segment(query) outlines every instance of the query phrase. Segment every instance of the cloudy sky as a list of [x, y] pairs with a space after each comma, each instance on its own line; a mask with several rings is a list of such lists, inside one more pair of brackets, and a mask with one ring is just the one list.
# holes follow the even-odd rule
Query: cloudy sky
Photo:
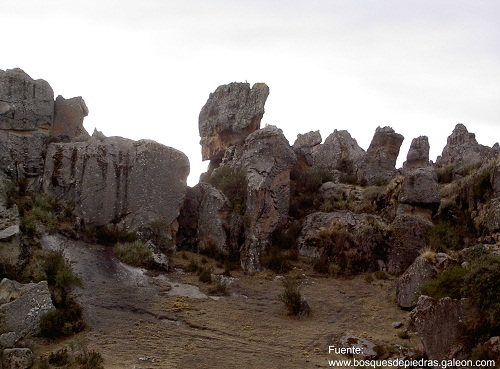
[[66, 97], [83, 96], [91, 112], [84, 123], [90, 134], [95, 127], [109, 136], [116, 135], [134, 139], [149, 138], [187, 153], [191, 163], [191, 173], [188, 183], [194, 185], [208, 164], [201, 162], [198, 128], [198, 115], [208, 96], [217, 86], [235, 81], [266, 82], [271, 91], [262, 123], [279, 126], [292, 144], [298, 134], [319, 129], [324, 140], [335, 129], [347, 129], [363, 148], [367, 149], [377, 126], [390, 126], [405, 137], [398, 164], [404, 161], [412, 138], [422, 135], [429, 136], [432, 160], [439, 155], [456, 123], [463, 122], [482, 144], [492, 146], [500, 137], [500, 0], [287, 0], [239, 0], [1, 0], [0, 31], [2, 37], [0, 69], [23, 68], [31, 77], [48, 80], [57, 95]]

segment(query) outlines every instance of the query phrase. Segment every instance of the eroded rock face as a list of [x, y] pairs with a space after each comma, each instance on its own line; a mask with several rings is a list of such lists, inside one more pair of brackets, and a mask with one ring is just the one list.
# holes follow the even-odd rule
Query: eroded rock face
[[303, 167], [311, 167], [314, 163], [314, 154], [317, 149], [323, 140], [319, 131], [311, 131], [305, 134], [298, 134], [296, 139], [292, 147], [297, 157], [297, 159]]
[[447, 140], [447, 144], [443, 150], [442, 155], [438, 157], [435, 164], [436, 168], [445, 167], [449, 165], [454, 165], [454, 174], [461, 176], [466, 175], [469, 168], [479, 167], [488, 157], [492, 148], [478, 144], [474, 133], [469, 133], [465, 125], [458, 123], [452, 133]]
[[335, 130], [332, 134], [328, 136], [323, 144], [318, 146], [314, 154], [314, 165], [318, 167], [325, 168], [332, 170], [337, 170], [349, 174], [354, 174], [357, 168], [362, 161], [365, 155], [365, 151], [358, 145], [356, 140], [352, 138], [348, 131], [344, 130]]
[[396, 132], [391, 127], [378, 127], [370, 145], [357, 172], [358, 182], [368, 185], [372, 185], [389, 182], [397, 173], [395, 166], [404, 137]]
[[28, 369], [32, 367], [34, 362], [34, 356], [32, 352], [29, 348], [16, 348], [12, 349], [5, 349], [3, 353], [3, 369]]
[[466, 323], [474, 313], [467, 299], [456, 300], [448, 297], [439, 299], [434, 299], [427, 296], [420, 296], [417, 305], [411, 314], [411, 318], [422, 342], [426, 353], [429, 359], [441, 361], [446, 359], [461, 358], [466, 348], [467, 340]]
[[228, 147], [244, 141], [249, 134], [260, 128], [260, 123], [264, 113], [264, 106], [269, 94], [269, 89], [267, 85], [263, 83], [255, 83], [251, 89], [249, 83], [229, 83], [231, 84], [219, 86], [214, 93], [211, 93], [208, 100], [202, 109], [199, 116], [199, 130], [201, 139], [202, 153], [202, 160], [220, 161]]
[[430, 167], [423, 167], [405, 171], [405, 176], [399, 196], [398, 201], [405, 204], [428, 208], [436, 210], [439, 206], [440, 202], [440, 197], [437, 178], [434, 168]]
[[16, 204], [9, 204], [8, 193], [8, 188], [13, 185], [12, 181], [0, 177], [0, 261], [5, 265], [16, 266], [20, 260], [22, 253], [22, 249], [20, 235], [20, 220], [18, 208]]
[[45, 149], [45, 141], [49, 134], [53, 122], [54, 102], [53, 90], [45, 80], [34, 80], [22, 70], [18, 69], [4, 71], [0, 70], [0, 172], [16, 182], [20, 179], [27, 179], [31, 188], [38, 189], [38, 180], [43, 171], [43, 161]]
[[491, 233], [496, 233], [500, 232], [500, 197], [494, 199], [490, 202], [488, 211], [486, 217], [486, 226]]
[[[233, 213], [231, 209], [229, 200], [222, 192], [206, 183], [199, 183], [194, 187], [188, 189], [185, 201], [179, 217], [179, 230], [177, 240], [181, 246], [196, 250], [214, 250], [225, 255], [229, 255], [232, 250], [237, 250], [237, 244], [232, 236], [233, 225]], [[234, 232], [239, 232], [235, 228]]]
[[48, 146], [43, 183], [43, 188], [45, 192], [59, 199], [75, 203], [75, 214], [86, 223], [96, 226], [114, 225], [128, 231], [134, 231], [155, 221], [160, 221], [174, 233], [177, 218], [185, 196], [186, 188], [186, 180], [189, 173], [189, 161], [183, 153], [150, 140], [134, 141], [118, 137], [110, 137], [102, 140], [92, 139], [86, 142], [64, 143], [53, 143]]
[[55, 101], [54, 121], [52, 128], [52, 136], [71, 141], [78, 137], [84, 139], [84, 138], [88, 139], [90, 136], [83, 126], [84, 117], [88, 115], [89, 111], [82, 97], [81, 96], [67, 99], [59, 95]]
[[432, 263], [426, 259], [418, 256], [408, 269], [399, 278], [396, 285], [396, 297], [398, 306], [403, 309], [413, 309], [417, 304], [419, 296], [419, 292], [423, 282], [427, 281], [433, 278], [437, 273]]
[[21, 339], [29, 334], [35, 334], [39, 333], [40, 316], [54, 308], [51, 297], [46, 280], [38, 283], [23, 284], [13, 281], [4, 278], [0, 284], [0, 347], [12, 347]]
[[404, 162], [403, 167], [406, 170], [412, 170], [418, 168], [426, 168], [429, 164], [429, 153], [430, 147], [427, 136], [421, 136], [412, 140], [409, 151], [407, 155], [407, 160]]
[[[349, 211], [337, 211], [328, 213], [319, 212], [308, 215], [304, 220], [300, 235], [297, 240], [300, 255], [314, 258], [318, 258], [325, 254], [340, 251], [351, 254], [353, 258], [367, 261], [366, 270], [374, 270], [379, 268], [379, 265], [384, 263], [385, 259], [383, 244], [389, 230], [380, 217], [373, 215], [361, 213], [353, 213]], [[339, 250], [326, 250], [321, 240], [324, 239], [334, 240], [333, 245]], [[340, 237], [335, 238], [339, 233]]]
[[424, 249], [428, 245], [429, 231], [433, 225], [431, 220], [419, 215], [409, 214], [398, 214], [394, 220], [392, 225], [394, 230], [393, 233], [391, 249], [389, 253], [388, 262], [388, 270], [390, 273], [397, 274], [403, 273], [414, 261], [419, 254], [420, 250]]
[[241, 252], [241, 262], [244, 269], [250, 272], [260, 270], [260, 263], [259, 254], [269, 246], [272, 233], [280, 224], [284, 224], [288, 218], [290, 195], [290, 172], [296, 161], [296, 156], [281, 130], [273, 126], [268, 126], [255, 132], [248, 136], [242, 149], [241, 158], [233, 163], [245, 171], [248, 183], [246, 210], [249, 217], [249, 225], [246, 231], [246, 240]]

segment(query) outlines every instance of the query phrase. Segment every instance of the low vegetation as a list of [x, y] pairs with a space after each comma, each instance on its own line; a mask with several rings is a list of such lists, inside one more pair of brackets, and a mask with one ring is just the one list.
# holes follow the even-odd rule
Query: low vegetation
[[88, 350], [86, 342], [79, 340], [72, 340], [69, 345], [70, 350], [65, 347], [53, 352], [43, 355], [39, 358], [38, 367], [41, 369], [49, 369], [52, 367], [62, 367], [70, 369], [72, 368], [85, 369], [104, 369], [104, 360], [101, 354], [96, 350]]
[[140, 267], [147, 266], [152, 264], [152, 252], [144, 242], [137, 240], [136, 241], [123, 243], [118, 243], [113, 247], [113, 251], [116, 257], [121, 261], [125, 263], [133, 266]]
[[302, 296], [300, 291], [301, 287], [301, 283], [299, 279], [286, 277], [287, 278], [283, 278], [282, 282], [284, 290], [282, 294], [279, 295], [279, 299], [284, 303], [289, 315], [297, 316], [304, 312], [304, 305]]
[[243, 215], [246, 211], [247, 181], [245, 173], [242, 169], [236, 168], [231, 168], [227, 166], [221, 166], [214, 171], [210, 178], [210, 184], [221, 191], [227, 196], [234, 211]]

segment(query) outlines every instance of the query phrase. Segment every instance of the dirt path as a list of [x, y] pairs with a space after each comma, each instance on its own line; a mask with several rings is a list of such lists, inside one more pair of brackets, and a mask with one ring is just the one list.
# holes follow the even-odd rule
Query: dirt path
[[[277, 296], [282, 290], [281, 280], [270, 272], [250, 276], [234, 271], [235, 281], [230, 287], [231, 296], [214, 299], [207, 296], [208, 286], [199, 282], [196, 275], [182, 272], [179, 267], [174, 273], [152, 277], [145, 275], [143, 271], [120, 263], [108, 248], [66, 240], [64, 246], [67, 257], [75, 262], [74, 269], [83, 279], [84, 287], [77, 297], [84, 308], [85, 317], [92, 329], [87, 333], [90, 346], [99, 350], [105, 359], [106, 368], [318, 368], [328, 368], [327, 360], [335, 358], [327, 353], [328, 345], [337, 345], [340, 337], [347, 333], [369, 338], [378, 344], [390, 348], [397, 344], [419, 348], [419, 340], [415, 337], [409, 340], [400, 339], [391, 323], [395, 321], [407, 322], [407, 313], [396, 308], [394, 301], [393, 280], [367, 283], [362, 275], [351, 280], [319, 278], [304, 267], [291, 272], [303, 276], [303, 293], [313, 312], [308, 318], [299, 319], [288, 316]], [[180, 266], [188, 261], [175, 254], [170, 264]]]

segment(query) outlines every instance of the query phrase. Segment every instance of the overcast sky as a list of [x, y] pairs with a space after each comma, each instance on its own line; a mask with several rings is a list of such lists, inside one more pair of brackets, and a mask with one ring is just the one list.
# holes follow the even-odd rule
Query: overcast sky
[[209, 162], [202, 163], [198, 129], [198, 116], [210, 93], [220, 85], [235, 81], [264, 82], [271, 88], [262, 124], [272, 124], [281, 128], [292, 145], [298, 133], [319, 129], [324, 140], [335, 129], [347, 129], [363, 148], [367, 149], [377, 126], [390, 126], [405, 137], [398, 163], [404, 162], [412, 138], [427, 134], [431, 145], [431, 160], [439, 155], [456, 123], [463, 122], [482, 144], [491, 146], [500, 139], [500, 1], [496, 0], [379, 0], [265, 0], [240, 1], [208, 0], [0, 0], [0, 33], [2, 37], [0, 52], [0, 69], [21, 68], [32, 77], [46, 79], [56, 94], [67, 98], [82, 95], [91, 111], [84, 124], [91, 134], [95, 126], [109, 136], [116, 135], [134, 139], [148, 138], [183, 151], [190, 159], [191, 173], [188, 183], [194, 185]]

